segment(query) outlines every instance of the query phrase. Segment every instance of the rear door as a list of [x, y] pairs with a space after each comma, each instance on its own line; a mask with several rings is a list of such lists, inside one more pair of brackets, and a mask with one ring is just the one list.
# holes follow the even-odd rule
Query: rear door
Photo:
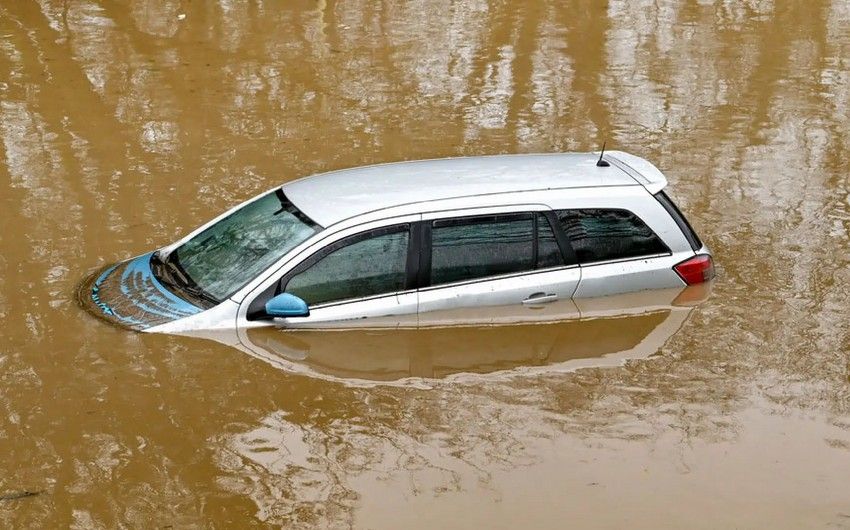
[[474, 211], [424, 214], [422, 225], [423, 248], [419, 270], [419, 321], [421, 326], [464, 324], [490, 324], [511, 321], [551, 320], [575, 315], [577, 311], [571, 299], [579, 283], [581, 272], [564, 240], [553, 228], [554, 217], [552, 211], [536, 205], [519, 211]]

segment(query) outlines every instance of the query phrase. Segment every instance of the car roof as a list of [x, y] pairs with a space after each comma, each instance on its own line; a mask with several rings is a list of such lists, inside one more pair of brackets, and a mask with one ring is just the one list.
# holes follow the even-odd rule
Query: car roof
[[[501, 194], [550, 189], [643, 185], [649, 187], [646, 182], [662, 187], [667, 181], [657, 169], [648, 177], [633, 168], [639, 162], [646, 163], [643, 169], [655, 167], [643, 159], [619, 152], [606, 152], [605, 159], [614, 162], [608, 167], [595, 166], [600, 155], [592, 153], [527, 154], [480, 156], [397, 162], [339, 170], [303, 178], [283, 185], [282, 189], [295, 206], [316, 222], [326, 227], [346, 219], [374, 211], [403, 205], [491, 194]], [[628, 156], [630, 164], [623, 161]]]

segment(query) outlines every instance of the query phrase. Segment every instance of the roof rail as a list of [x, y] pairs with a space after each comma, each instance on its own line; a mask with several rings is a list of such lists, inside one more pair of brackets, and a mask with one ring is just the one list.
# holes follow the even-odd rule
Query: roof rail
[[665, 188], [668, 183], [667, 179], [664, 175], [655, 165], [643, 158], [620, 151], [609, 151], [606, 156], [613, 164], [625, 172], [639, 184], [643, 186], [653, 195]]

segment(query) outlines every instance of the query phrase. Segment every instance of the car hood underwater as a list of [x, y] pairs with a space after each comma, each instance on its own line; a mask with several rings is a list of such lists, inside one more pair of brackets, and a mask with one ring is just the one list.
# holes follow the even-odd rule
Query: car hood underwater
[[78, 298], [83, 307], [93, 314], [114, 324], [139, 331], [199, 313], [202, 309], [175, 295], [166, 289], [154, 276], [151, 269], [152, 252], [122, 262], [111, 265], [97, 271], [85, 279], [80, 285], [78, 291]]

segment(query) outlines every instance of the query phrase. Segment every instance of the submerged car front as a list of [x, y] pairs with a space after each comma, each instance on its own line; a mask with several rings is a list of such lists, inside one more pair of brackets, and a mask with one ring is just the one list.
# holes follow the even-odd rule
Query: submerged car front
[[322, 229], [305, 215], [285, 196], [282, 189], [276, 189], [239, 206], [197, 230], [177, 243], [101, 269], [84, 281], [80, 290], [80, 300], [92, 313], [118, 325], [142, 331], [155, 331], [158, 326], [207, 312], [215, 319], [216, 308], [232, 305], [228, 300], [230, 296], [282, 258], [292, 249]]

